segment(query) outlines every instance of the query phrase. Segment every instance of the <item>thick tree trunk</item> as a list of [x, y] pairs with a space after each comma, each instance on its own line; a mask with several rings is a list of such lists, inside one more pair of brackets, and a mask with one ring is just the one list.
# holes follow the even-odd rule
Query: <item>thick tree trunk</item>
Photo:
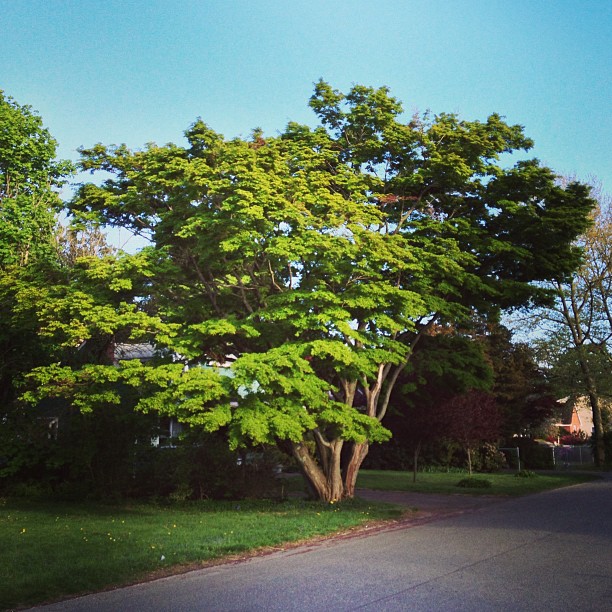
[[603, 421], [600, 402], [598, 394], [594, 393], [589, 393], [589, 399], [593, 414], [593, 420], [595, 444], [595, 459], [597, 467], [604, 467], [606, 460]]
[[331, 443], [326, 447], [327, 455], [322, 463], [326, 466], [325, 471], [311, 454], [309, 448], [303, 443], [290, 443], [291, 454], [295, 457], [312, 494], [315, 499], [327, 502], [336, 502], [344, 497], [344, 489], [340, 466], [340, 457], [342, 446], [342, 441], [338, 440]]
[[357, 476], [361, 465], [369, 450], [369, 442], [359, 444], [357, 443], [353, 443], [349, 457], [344, 469], [344, 497], [350, 498], [354, 497]]
[[598, 390], [589, 365], [583, 346], [579, 352], [580, 366], [583, 374], [587, 392], [592, 410], [595, 442], [595, 461], [597, 466], [602, 467], [606, 464], [603, 421], [601, 407]]

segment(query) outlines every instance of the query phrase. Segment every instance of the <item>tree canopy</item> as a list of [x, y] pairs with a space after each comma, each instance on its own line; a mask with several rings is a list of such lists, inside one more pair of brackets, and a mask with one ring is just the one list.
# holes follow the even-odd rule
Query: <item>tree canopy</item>
[[56, 142], [42, 123], [42, 119], [27, 106], [20, 105], [0, 90], [0, 266], [27, 265], [32, 257], [49, 257], [49, 250], [56, 214], [63, 206], [55, 188], [61, 186], [72, 169], [71, 163], [56, 160]]
[[28, 106], [23, 106], [0, 91], [0, 303], [3, 324], [0, 333], [0, 405], [4, 406], [14, 398], [14, 380], [17, 374], [43, 362], [46, 352], [37, 335], [35, 308], [36, 301], [42, 297], [40, 289], [47, 284], [48, 277], [57, 259], [54, 238], [54, 230], [62, 203], [57, 191], [72, 170], [71, 163], [56, 160], [56, 142], [44, 126], [40, 117]]
[[604, 466], [606, 459], [605, 438], [610, 428], [604, 406], [612, 395], [609, 372], [612, 361], [612, 201], [599, 189], [594, 189], [597, 205], [593, 210], [592, 223], [576, 242], [583, 247], [584, 257], [580, 265], [569, 278], [561, 275], [549, 283], [554, 292], [554, 300], [547, 308], [538, 310], [535, 315], [535, 321], [544, 335], [538, 342], [541, 358], [549, 364], [551, 378], [561, 392], [575, 395], [584, 394], [588, 397], [593, 413], [595, 453], [597, 463]]
[[122, 362], [120, 366], [62, 363], [35, 372], [40, 394], [65, 395], [85, 410], [95, 403], [121, 401], [111, 385], [121, 382], [139, 390], [139, 410], [162, 412], [213, 430], [225, 428], [233, 447], [254, 442], [274, 443], [295, 457], [318, 498], [332, 500], [353, 494], [357, 472], [370, 443], [390, 436], [382, 424], [392, 389], [420, 339], [478, 316], [495, 316], [503, 309], [544, 302], [551, 297], [544, 282], [571, 274], [580, 261], [574, 238], [586, 229], [592, 204], [588, 187], [576, 182], [560, 187], [553, 172], [535, 160], [521, 160], [506, 169], [500, 161], [508, 154], [532, 147], [521, 126], [509, 125], [496, 113], [483, 121], [465, 121], [453, 114], [417, 115], [404, 122], [401, 105], [386, 89], [355, 86], [344, 95], [321, 80], [309, 103], [321, 122], [316, 128], [290, 122], [282, 134], [269, 138], [256, 129], [250, 138], [225, 139], [198, 119], [186, 132], [187, 145], [149, 145], [140, 151], [99, 144], [81, 151], [83, 170], [111, 173], [101, 184], [84, 184], [70, 204], [71, 215], [81, 221], [124, 227], [150, 235], [153, 245], [137, 254], [81, 262], [81, 281], [48, 301], [43, 333], [61, 339], [65, 346], [81, 346], [103, 333], [111, 341], [148, 341], [157, 349], [156, 362]]

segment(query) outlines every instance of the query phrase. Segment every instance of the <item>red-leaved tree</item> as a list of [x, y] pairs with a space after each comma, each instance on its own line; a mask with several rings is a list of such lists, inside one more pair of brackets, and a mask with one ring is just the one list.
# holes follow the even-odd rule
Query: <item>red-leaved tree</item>
[[472, 451], [485, 442], [492, 442], [499, 438], [502, 421], [500, 412], [493, 396], [483, 391], [472, 390], [464, 394], [454, 396], [439, 407], [439, 421], [446, 436], [461, 445], [466, 450], [469, 473], [472, 474]]

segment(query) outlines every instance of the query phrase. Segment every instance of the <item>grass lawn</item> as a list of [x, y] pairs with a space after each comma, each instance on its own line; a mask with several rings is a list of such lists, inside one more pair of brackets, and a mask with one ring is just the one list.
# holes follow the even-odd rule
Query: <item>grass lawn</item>
[[400, 517], [405, 511], [394, 506], [354, 500], [340, 504], [326, 504], [296, 500], [283, 501], [197, 502], [162, 506], [141, 504], [114, 506], [41, 502], [0, 498], [0, 609], [38, 603], [142, 579], [153, 572], [166, 570], [171, 567], [196, 563], [335, 532], [368, 522]]
[[598, 478], [597, 474], [579, 474], [567, 472], [551, 473], [542, 473], [530, 478], [517, 477], [514, 473], [474, 474], [474, 478], [489, 480], [493, 486], [486, 488], [461, 488], [456, 485], [462, 479], [468, 477], [468, 473], [446, 472], [419, 472], [414, 484], [412, 472], [367, 470], [361, 470], [358, 476], [357, 487], [361, 488], [441, 494], [499, 495], [508, 496], [516, 496], [576, 484]]

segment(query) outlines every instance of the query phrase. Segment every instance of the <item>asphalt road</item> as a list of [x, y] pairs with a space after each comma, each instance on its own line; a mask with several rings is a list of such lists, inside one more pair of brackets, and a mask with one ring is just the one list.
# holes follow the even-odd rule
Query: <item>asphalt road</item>
[[234, 611], [346, 610], [501, 611], [539, 610], [546, 611], [612, 611], [612, 480], [599, 481], [482, 506], [412, 526], [292, 549], [233, 564], [223, 565], [40, 608], [50, 611]]

